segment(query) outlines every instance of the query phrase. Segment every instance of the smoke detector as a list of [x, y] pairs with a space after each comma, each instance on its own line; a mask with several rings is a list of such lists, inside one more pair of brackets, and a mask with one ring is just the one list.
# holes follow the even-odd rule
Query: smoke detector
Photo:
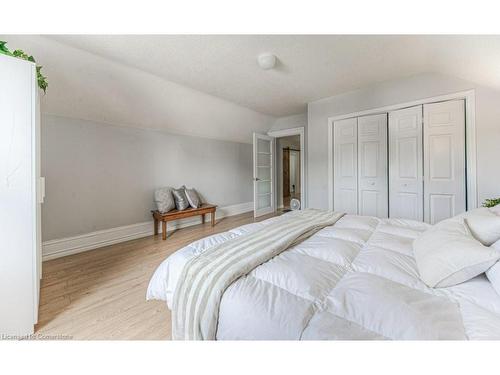
[[268, 53], [264, 53], [262, 54], [261, 54], [257, 57], [257, 61], [259, 65], [263, 70], [267, 70], [271, 69], [275, 67], [277, 58], [274, 54]]

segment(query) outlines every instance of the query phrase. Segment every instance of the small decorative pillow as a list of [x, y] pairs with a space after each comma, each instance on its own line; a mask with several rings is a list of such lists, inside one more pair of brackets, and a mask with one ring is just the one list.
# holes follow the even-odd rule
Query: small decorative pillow
[[154, 194], [154, 200], [157, 206], [158, 212], [165, 213], [175, 208], [175, 203], [173, 198], [172, 193], [173, 188], [169, 187], [165, 187], [156, 190]]
[[500, 251], [484, 246], [472, 236], [462, 219], [458, 221], [456, 217], [442, 221], [426, 231], [413, 242], [414, 254], [421, 279], [430, 287], [446, 287], [462, 283], [486, 271], [500, 259]]
[[174, 199], [176, 208], [181, 211], [187, 209], [189, 206], [189, 202], [185, 193], [185, 188], [183, 185], [181, 188], [177, 189], [173, 189], [172, 192]]
[[201, 206], [201, 202], [200, 198], [198, 194], [194, 188], [192, 189], [185, 188], [185, 193], [188, 201], [191, 207], [196, 208], [200, 207]]
[[491, 210], [487, 208], [482, 208], [471, 211], [469, 215], [465, 218], [465, 222], [469, 228], [473, 236], [485, 246], [489, 246], [491, 245], [500, 239], [500, 217]]
[[[497, 261], [491, 268], [486, 271], [486, 275], [496, 292], [500, 295], [500, 261]], [[496, 250], [500, 252], [500, 240], [491, 245], [491, 248]]]

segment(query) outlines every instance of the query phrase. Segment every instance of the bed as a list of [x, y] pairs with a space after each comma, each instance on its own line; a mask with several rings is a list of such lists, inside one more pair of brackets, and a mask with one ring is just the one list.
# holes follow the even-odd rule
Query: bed
[[[332, 225], [326, 226], [299, 243], [295, 244], [237, 279], [224, 290], [218, 306], [217, 327], [214, 339], [220, 340], [386, 340], [433, 340], [500, 339], [500, 297], [484, 274], [455, 286], [443, 288], [430, 288], [420, 279], [412, 247], [413, 240], [430, 227], [424, 223], [399, 219], [388, 219], [351, 215], [344, 215]], [[276, 223], [285, 223], [290, 217], [286, 214], [260, 222], [249, 224], [196, 241], [174, 253], [158, 266], [149, 284], [146, 298], [166, 301], [169, 308], [173, 307], [174, 295], [184, 268], [189, 261], [212, 248], [228, 241], [257, 232]]]

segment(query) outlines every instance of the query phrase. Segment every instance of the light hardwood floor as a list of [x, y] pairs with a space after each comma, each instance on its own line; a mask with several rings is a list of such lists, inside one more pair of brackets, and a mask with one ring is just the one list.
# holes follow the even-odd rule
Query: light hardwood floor
[[[187, 244], [203, 237], [249, 223], [254, 221], [253, 212], [221, 219], [212, 229], [209, 223], [194, 226], [170, 232], [166, 241], [161, 241], [161, 236], [147, 237], [53, 260], [44, 262], [41, 289], [39, 322], [34, 333], [44, 335], [60, 335], [69, 336], [74, 339], [142, 339], [147, 340], [171, 338], [170, 313], [163, 301], [145, 301], [146, 290], [151, 276], [156, 268], [166, 257]], [[255, 221], [266, 219], [274, 215], [268, 215]]]

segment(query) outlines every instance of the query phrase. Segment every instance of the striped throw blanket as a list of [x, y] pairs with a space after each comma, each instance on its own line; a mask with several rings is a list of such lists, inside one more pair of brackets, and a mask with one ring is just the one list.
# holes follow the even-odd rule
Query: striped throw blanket
[[175, 291], [172, 312], [172, 331], [173, 339], [180, 340], [215, 340], [218, 321], [219, 307], [222, 296], [225, 291], [234, 281], [250, 272], [255, 268], [290, 247], [305, 239], [324, 227], [332, 225], [344, 215], [340, 213], [312, 209], [300, 210], [285, 215], [275, 222], [257, 231], [231, 239], [213, 247], [191, 260], [185, 265]]

